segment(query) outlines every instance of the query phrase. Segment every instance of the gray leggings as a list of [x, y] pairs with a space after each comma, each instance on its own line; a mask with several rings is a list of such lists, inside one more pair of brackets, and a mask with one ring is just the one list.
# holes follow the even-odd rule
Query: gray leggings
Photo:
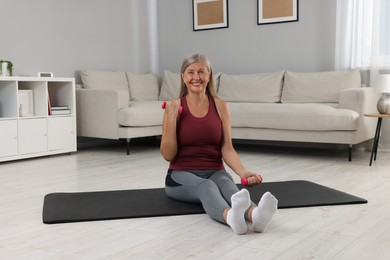
[[[213, 219], [219, 222], [226, 224], [225, 220], [223, 218], [223, 213], [225, 209], [231, 207], [231, 196], [240, 190], [238, 188], [235, 184], [231, 175], [224, 170], [191, 171], [183, 171], [175, 170], [167, 173], [165, 190], [167, 195], [172, 198], [181, 201], [192, 203], [201, 203], [207, 214]], [[245, 215], [247, 218], [247, 211]]]

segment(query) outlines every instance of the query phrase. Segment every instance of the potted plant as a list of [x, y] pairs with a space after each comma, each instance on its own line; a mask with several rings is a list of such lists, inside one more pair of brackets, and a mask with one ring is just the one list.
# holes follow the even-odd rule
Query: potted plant
[[0, 76], [12, 76], [13, 74], [13, 63], [11, 61], [5, 60], [0, 60]]

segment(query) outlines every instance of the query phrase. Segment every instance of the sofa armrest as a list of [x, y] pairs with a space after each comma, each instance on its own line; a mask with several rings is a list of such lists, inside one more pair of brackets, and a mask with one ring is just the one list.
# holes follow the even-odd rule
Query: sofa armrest
[[369, 87], [364, 87], [362, 88], [357, 88], [345, 90], [340, 93], [340, 98], [339, 102], [340, 108], [345, 109], [350, 109], [355, 111], [360, 114], [359, 121], [359, 126], [354, 136], [354, 140], [351, 141], [351, 144], [356, 144], [373, 138], [375, 133], [376, 123], [376, 119], [364, 116], [364, 114], [369, 113], [377, 113], [376, 105], [380, 95], [379, 93], [375, 92], [373, 88]]
[[347, 89], [340, 92], [339, 103], [340, 108], [345, 109], [350, 109], [355, 111], [362, 115], [366, 113], [377, 113], [376, 105], [377, 107], [377, 102], [380, 98], [380, 94], [374, 91], [374, 89], [370, 87], [363, 87], [361, 88], [357, 88]]
[[117, 113], [119, 109], [129, 106], [129, 92], [124, 90], [82, 89], [76, 89], [77, 120], [77, 136], [113, 139], [118, 139], [118, 129], [119, 125], [117, 119]]

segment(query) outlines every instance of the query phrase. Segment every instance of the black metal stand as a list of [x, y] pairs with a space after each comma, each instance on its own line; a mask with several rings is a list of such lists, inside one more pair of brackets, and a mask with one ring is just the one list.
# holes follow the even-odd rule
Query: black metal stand
[[369, 166], [371, 166], [373, 158], [374, 158], [375, 161], [376, 159], [378, 146], [380, 134], [382, 121], [382, 117], [378, 117], [378, 119], [376, 129], [373, 145], [371, 153], [370, 161]]

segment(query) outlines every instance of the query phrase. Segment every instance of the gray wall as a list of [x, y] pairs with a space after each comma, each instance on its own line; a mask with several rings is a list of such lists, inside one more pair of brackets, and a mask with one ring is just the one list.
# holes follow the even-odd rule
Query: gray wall
[[11, 60], [14, 65], [14, 74], [20, 76], [36, 76], [37, 72], [44, 71], [54, 72], [54, 76], [67, 77], [78, 77], [78, 69], [97, 69], [114, 70], [121, 69], [137, 72], [149, 69], [148, 47], [149, 35], [144, 33], [147, 29], [148, 23], [145, 22], [147, 1], [131, 0], [117, 0], [113, 1], [101, 0], [38, 0], [34, 1], [12, 0], [0, 0], [0, 16], [2, 21], [6, 21], [6, 26], [2, 25], [0, 37], [0, 59]]
[[229, 73], [242, 73], [267, 72], [279, 70], [306, 71], [322, 71], [334, 69], [336, 0], [299, 0], [299, 22], [261, 25], [257, 25], [257, 0], [228, 0], [229, 14], [229, 28], [193, 32], [192, 27], [192, 1], [172, 0], [158, 1], [160, 70], [166, 69], [179, 72], [181, 60], [189, 53], [199, 52], [207, 54], [213, 63], [214, 70]]
[[[299, 22], [257, 26], [256, 0], [229, 0], [229, 28], [194, 32], [192, 28], [192, 1], [174, 0], [40, 0], [33, 1], [13, 0], [0, 0], [2, 21], [7, 21], [6, 26], [2, 26], [1, 35], [0, 59], [8, 59], [14, 61], [14, 75], [35, 76], [40, 71], [51, 71], [56, 76], [78, 76], [78, 70], [83, 69], [129, 70], [135, 72], [143, 72], [154, 71], [160, 74], [166, 69], [178, 72], [181, 61], [188, 53], [201, 52], [210, 56], [216, 71], [235, 73], [265, 72], [286, 69], [297, 71], [315, 71], [332, 70], [334, 66], [334, 48], [336, 0], [300, 0], [299, 15]], [[153, 7], [157, 3], [158, 12], [153, 14]]]

